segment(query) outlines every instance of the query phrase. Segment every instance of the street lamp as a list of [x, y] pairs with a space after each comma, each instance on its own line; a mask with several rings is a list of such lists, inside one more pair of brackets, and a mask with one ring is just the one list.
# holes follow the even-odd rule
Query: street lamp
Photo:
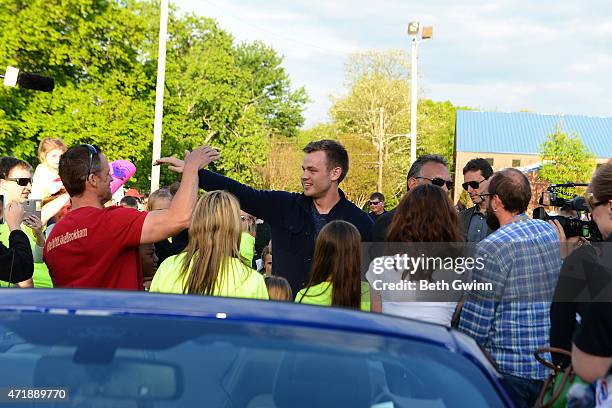
[[419, 36], [420, 23], [415, 21], [408, 23], [408, 34], [411, 38], [412, 47], [411, 54], [411, 136], [411, 155], [410, 159], [411, 165], [416, 161], [417, 131], [417, 117], [418, 89], [417, 83], [418, 77], [418, 43], [423, 40], [432, 38], [433, 32], [433, 27], [429, 26], [423, 27]]

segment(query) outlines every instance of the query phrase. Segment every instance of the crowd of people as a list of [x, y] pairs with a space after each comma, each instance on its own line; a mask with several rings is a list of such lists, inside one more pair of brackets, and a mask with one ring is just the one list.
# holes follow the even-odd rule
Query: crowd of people
[[[510, 168], [495, 172], [485, 159], [473, 159], [463, 168], [464, 188], [474, 205], [459, 212], [448, 197], [453, 185], [446, 159], [436, 154], [424, 154], [413, 163], [406, 178], [406, 193], [396, 208], [386, 211], [384, 194], [372, 193], [367, 213], [348, 200], [339, 186], [349, 171], [349, 154], [340, 143], [328, 139], [307, 144], [302, 165], [302, 193], [258, 190], [204, 168], [220, 157], [217, 151], [207, 145], [186, 153], [185, 158], [165, 157], [156, 162], [180, 174], [180, 182], [150, 193], [143, 212], [140, 200], [126, 195], [117, 206], [111, 204], [112, 167], [103, 152], [94, 145], [82, 144], [68, 148], [59, 138], [42, 140], [36, 172], [28, 163], [13, 157], [0, 157], [0, 190], [3, 200], [0, 233], [0, 286], [117, 289], [183, 294], [254, 298], [338, 307], [389, 314], [454, 327], [472, 337], [494, 360], [519, 406], [533, 406], [550, 371], [532, 355], [558, 337], [563, 337], [562, 345], [573, 352], [571, 361], [577, 373], [589, 383], [600, 407], [612, 403], [605, 390], [612, 387], [612, 310], [606, 302], [583, 302], [578, 309], [557, 314], [564, 307], [552, 301], [560, 275], [573, 255], [560, 244], [578, 241], [566, 238], [561, 224], [529, 218], [527, 212], [533, 190], [523, 172]], [[417, 244], [470, 243], [483, 267], [470, 269], [471, 280], [492, 285], [493, 291], [465, 290], [456, 298], [421, 301], [419, 291], [399, 293], [375, 288], [374, 281], [383, 275], [387, 285], [416, 280], [432, 283], [444, 280], [448, 270], [422, 268], [411, 273], [388, 266], [377, 272], [374, 266], [394, 257], [386, 246], [383, 253], [363, 251], [363, 242]], [[592, 218], [605, 239], [612, 242], [612, 162], [599, 166], [586, 193]], [[610, 247], [590, 255], [604, 270], [610, 258]], [[40, 215], [23, 210], [25, 200], [41, 200]]]

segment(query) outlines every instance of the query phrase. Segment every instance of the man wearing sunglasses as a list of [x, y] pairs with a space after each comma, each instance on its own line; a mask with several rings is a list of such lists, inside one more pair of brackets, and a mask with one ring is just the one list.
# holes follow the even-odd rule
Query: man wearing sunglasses
[[493, 175], [493, 170], [490, 164], [484, 158], [477, 158], [469, 161], [463, 168], [464, 181], [462, 187], [469, 195], [474, 206], [464, 210], [459, 214], [460, 230], [466, 242], [480, 242], [493, 231], [486, 224], [486, 204], [481, 194], [487, 191], [490, 177]]
[[44, 252], [44, 257], [56, 287], [125, 289], [123, 290], [142, 290], [143, 284], [139, 246], [164, 240], [188, 228], [197, 198], [198, 186], [198, 171], [219, 157], [218, 152], [207, 146], [186, 153], [184, 171], [179, 189], [167, 209], [149, 212], [140, 212], [134, 209], [116, 206], [104, 207], [111, 198], [111, 174], [109, 162], [103, 153], [95, 146], [84, 144], [69, 148], [60, 158], [59, 173], [63, 184], [71, 198], [72, 210], [56, 224], [47, 241]]
[[369, 206], [370, 210], [369, 215], [372, 219], [373, 222], [377, 222], [375, 221], [386, 212], [384, 206], [385, 199], [383, 194], [379, 192], [374, 192], [370, 197], [369, 202]]
[[[0, 160], [0, 194], [4, 195], [5, 204], [14, 203], [21, 205], [27, 200], [30, 194], [32, 186], [32, 177], [31, 166], [27, 163], [14, 157], [2, 157]], [[33, 277], [27, 280], [17, 283], [17, 286], [24, 287], [52, 287], [52, 283], [46, 266], [43, 262], [42, 255], [42, 248], [45, 242], [45, 238], [43, 232], [43, 223], [38, 217], [32, 214], [26, 214], [23, 219], [21, 229], [28, 237], [34, 257], [34, 272]], [[0, 226], [0, 240], [4, 245], [8, 246], [10, 232], [6, 223]], [[4, 286], [8, 286], [8, 282], [0, 282], [0, 287]]]
[[[427, 154], [419, 157], [412, 165], [407, 176], [407, 191], [421, 184], [433, 184], [442, 188], [446, 193], [452, 188], [453, 184], [451, 180], [447, 162], [442, 156], [433, 154]], [[386, 240], [387, 230], [395, 214], [395, 208], [378, 217], [374, 226], [373, 233], [373, 242], [383, 242]]]

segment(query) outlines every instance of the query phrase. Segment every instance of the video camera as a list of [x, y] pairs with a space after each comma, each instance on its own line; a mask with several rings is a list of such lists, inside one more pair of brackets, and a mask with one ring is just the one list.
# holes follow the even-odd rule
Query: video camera
[[[602, 236], [596, 224], [590, 217], [590, 211], [588, 206], [584, 197], [578, 196], [568, 199], [559, 196], [558, 189], [562, 188], [585, 187], [589, 184], [575, 183], [566, 183], [564, 184], [553, 184], [549, 186], [547, 190], [543, 192], [539, 200], [539, 204], [544, 206], [565, 207], [575, 210], [578, 214], [577, 218], [561, 216], [552, 216], [548, 215], [543, 207], [538, 207], [533, 210], [533, 218], [548, 221], [558, 220], [567, 238], [574, 237], [583, 237], [592, 242], [603, 241]], [[587, 215], [588, 220], [583, 220], [580, 218], [582, 213]]]

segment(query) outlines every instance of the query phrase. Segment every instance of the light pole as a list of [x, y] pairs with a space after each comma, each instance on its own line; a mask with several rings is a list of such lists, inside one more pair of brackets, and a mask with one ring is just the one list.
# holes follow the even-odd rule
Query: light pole
[[418, 87], [417, 83], [418, 79], [418, 45], [421, 40], [429, 39], [432, 38], [433, 28], [430, 26], [422, 28], [419, 39], [419, 35], [420, 23], [412, 21], [408, 25], [408, 34], [411, 38], [411, 105], [411, 149], [410, 162], [411, 166], [416, 160], [417, 142], [417, 116], [418, 94]]
[[[154, 120], [154, 138], [153, 143], [152, 164], [161, 157], [161, 142], [162, 130], [163, 108], [165, 74], [166, 52], [167, 22], [168, 22], [168, 0], [161, 0], [160, 23], [158, 55], [158, 65], [156, 89], [155, 115]], [[155, 191], [159, 188], [160, 170], [160, 166], [152, 166], [151, 179], [151, 192]]]

